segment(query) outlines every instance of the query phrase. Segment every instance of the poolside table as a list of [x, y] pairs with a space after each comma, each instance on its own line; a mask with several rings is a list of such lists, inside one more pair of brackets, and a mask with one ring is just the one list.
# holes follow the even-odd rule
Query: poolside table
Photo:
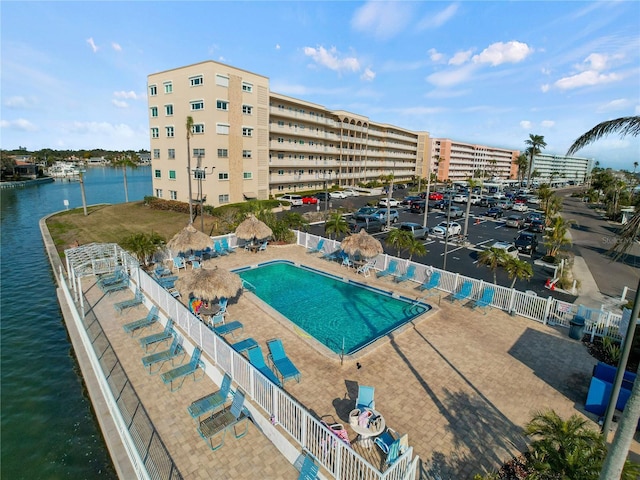
[[371, 413], [371, 418], [380, 420], [372, 425], [368, 423], [367, 426], [361, 426], [358, 422], [350, 423], [351, 428], [359, 435], [357, 440], [363, 447], [369, 448], [374, 445], [373, 438], [383, 433], [385, 429], [385, 421], [383, 416], [378, 411], [371, 409], [365, 409], [365, 411]]

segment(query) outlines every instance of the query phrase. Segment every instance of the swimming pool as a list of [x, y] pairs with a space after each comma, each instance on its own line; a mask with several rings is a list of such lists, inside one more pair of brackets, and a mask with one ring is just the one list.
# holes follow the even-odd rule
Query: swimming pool
[[390, 293], [351, 280], [345, 281], [341, 278], [304, 266], [297, 266], [291, 262], [277, 261], [258, 265], [257, 267], [236, 270], [239, 276], [255, 288], [253, 292], [263, 301], [335, 353], [351, 355], [385, 335], [431, 309], [429, 305], [401, 297], [392, 297]]

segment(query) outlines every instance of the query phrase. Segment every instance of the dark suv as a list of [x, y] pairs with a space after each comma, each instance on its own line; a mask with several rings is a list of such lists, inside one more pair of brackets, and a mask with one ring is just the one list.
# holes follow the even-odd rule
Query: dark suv
[[386, 225], [377, 217], [369, 215], [360, 215], [352, 218], [348, 223], [349, 229], [352, 233], [356, 233], [362, 230], [369, 232], [381, 232]]
[[521, 232], [515, 239], [515, 245], [519, 252], [532, 255], [536, 252], [538, 246], [538, 242], [537, 235], [531, 232]]
[[328, 192], [317, 192], [314, 196], [320, 201], [326, 201], [331, 200], [330, 195]]
[[418, 201], [413, 201], [411, 204], [410, 208], [410, 212], [415, 213], [424, 213], [425, 209], [425, 200], [420, 200]]

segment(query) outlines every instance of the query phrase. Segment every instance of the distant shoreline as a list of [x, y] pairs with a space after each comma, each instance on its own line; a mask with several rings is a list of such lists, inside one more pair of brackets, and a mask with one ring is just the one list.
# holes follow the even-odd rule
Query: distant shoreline
[[6, 181], [0, 182], [0, 188], [17, 188], [31, 185], [36, 184], [42, 184], [51, 183], [56, 180], [52, 177], [44, 177], [40, 178], [27, 180], [11, 181]]

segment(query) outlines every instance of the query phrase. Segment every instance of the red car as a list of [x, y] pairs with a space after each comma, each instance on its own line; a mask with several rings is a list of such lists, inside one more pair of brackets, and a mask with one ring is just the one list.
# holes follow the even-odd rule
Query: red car
[[306, 196], [302, 198], [303, 205], [304, 204], [316, 204], [318, 203], [318, 199], [315, 197], [310, 196]]
[[439, 200], [443, 200], [444, 196], [441, 192], [431, 192], [429, 195], [429, 200], [435, 200], [435, 201]]

